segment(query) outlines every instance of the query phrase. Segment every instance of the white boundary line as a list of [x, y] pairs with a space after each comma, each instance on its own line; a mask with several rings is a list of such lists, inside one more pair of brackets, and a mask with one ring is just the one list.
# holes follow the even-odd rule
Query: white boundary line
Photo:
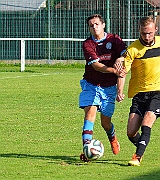
[[[48, 41], [52, 40], [56, 40], [60, 41], [60, 40], [64, 41], [62, 40], [69, 41], [83, 41], [86, 39], [71, 38], [0, 38], [0, 41], [6, 40], [10, 41], [11, 40], [17, 40], [21, 41], [21, 71], [22, 73], [25, 69], [25, 41], [32, 40], [50, 40]], [[132, 42], [130, 41], [135, 41], [135, 39], [123, 39], [123, 41], [128, 41]]]
[[[8, 79], [12, 79], [25, 78], [35, 77], [42, 76], [47, 76], [57, 74], [65, 74], [63, 73], [56, 73], [44, 74], [40, 74], [36, 73], [38, 74], [34, 74], [26, 76], [17, 76], [13, 77], [13, 76], [4, 77], [0, 77], [0, 80]], [[6, 73], [6, 72], [5, 71], [5, 73]]]
[[[55, 40], [59, 41], [63, 40], [70, 41], [83, 41], [86, 39], [72, 38], [0, 38], [0, 40], [25, 40], [23, 41], [28, 40]], [[123, 41], [134, 41], [137, 39], [123, 39]]]

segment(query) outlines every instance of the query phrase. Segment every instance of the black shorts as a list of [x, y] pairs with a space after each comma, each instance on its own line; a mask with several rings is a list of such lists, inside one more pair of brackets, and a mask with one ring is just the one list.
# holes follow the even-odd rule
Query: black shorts
[[141, 116], [142, 117], [144, 117], [145, 112], [150, 111], [154, 112], [154, 113], [158, 119], [159, 116], [160, 118], [160, 91], [153, 91], [149, 92], [140, 92], [136, 95], [133, 97], [132, 102], [132, 106], [130, 108], [130, 113], [135, 113]]

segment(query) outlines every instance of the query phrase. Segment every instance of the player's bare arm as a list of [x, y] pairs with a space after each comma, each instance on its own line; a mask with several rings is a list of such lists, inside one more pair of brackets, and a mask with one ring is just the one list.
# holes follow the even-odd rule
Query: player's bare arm
[[126, 76], [125, 75], [122, 79], [122, 77], [118, 77], [117, 82], [117, 95], [116, 99], [118, 102], [122, 102], [125, 96], [123, 93], [123, 92], [125, 81]]
[[113, 73], [117, 75], [117, 76], [124, 77], [126, 74], [126, 72], [124, 68], [122, 68], [119, 70], [117, 70], [117, 69], [113, 67], [109, 67], [97, 61], [97, 62], [92, 63], [92, 67], [97, 71], [99, 71], [103, 73]]

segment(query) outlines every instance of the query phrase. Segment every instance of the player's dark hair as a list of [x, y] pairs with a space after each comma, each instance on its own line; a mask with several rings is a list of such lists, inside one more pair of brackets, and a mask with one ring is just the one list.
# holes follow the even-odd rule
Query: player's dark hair
[[93, 19], [94, 18], [99, 18], [100, 22], [102, 22], [102, 24], [106, 22], [104, 21], [103, 17], [99, 14], [93, 14], [87, 18], [86, 21], [89, 26], [89, 20]]

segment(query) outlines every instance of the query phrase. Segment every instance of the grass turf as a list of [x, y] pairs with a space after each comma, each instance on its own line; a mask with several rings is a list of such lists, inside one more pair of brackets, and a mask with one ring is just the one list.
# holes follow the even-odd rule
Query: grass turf
[[106, 135], [100, 125], [100, 119], [98, 113], [94, 131], [94, 138], [102, 141], [105, 148], [104, 156], [99, 160], [88, 163], [84, 163], [79, 160], [79, 155], [82, 150], [81, 133], [83, 122], [83, 110], [78, 108], [78, 98], [80, 91], [79, 81], [82, 77], [85, 68], [78, 66], [58, 66], [54, 67], [40, 66], [27, 66], [25, 72], [19, 72], [20, 66], [0, 66], [0, 100], [1, 98], [0, 110], [0, 179], [46, 179], [55, 179], [80, 180], [96, 179], [127, 180], [137, 180], [141, 179], [150, 180], [156, 180], [160, 179], [160, 161], [159, 140], [160, 132], [159, 130], [160, 122], [158, 118], [152, 130], [151, 140], [147, 148], [142, 162], [140, 167], [128, 167], [127, 164], [135, 150], [135, 148], [129, 141], [126, 136], [126, 127], [129, 109], [131, 102], [127, 97], [127, 87], [129, 76], [128, 74], [124, 92], [126, 96], [125, 100], [121, 103], [116, 103], [115, 113], [112, 119], [115, 126], [117, 135], [121, 145], [121, 152], [117, 155], [112, 154]]

